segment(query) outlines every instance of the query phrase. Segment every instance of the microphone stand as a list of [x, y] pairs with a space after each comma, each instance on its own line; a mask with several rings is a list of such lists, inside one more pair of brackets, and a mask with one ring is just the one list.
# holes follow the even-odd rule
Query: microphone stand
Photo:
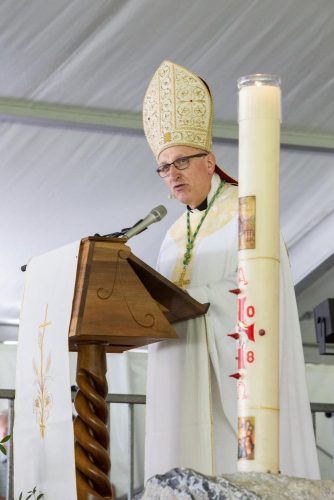
[[[143, 219], [141, 219], [138, 221], [131, 227], [121, 229], [121, 231], [111, 233], [103, 235], [102, 236], [99, 234], [98, 233], [94, 234], [94, 237], [114, 238], [118, 238], [124, 236], [126, 236], [126, 234], [129, 230], [134, 228], [135, 227], [143, 221]], [[143, 229], [139, 232], [142, 232], [147, 229], [147, 227]]]

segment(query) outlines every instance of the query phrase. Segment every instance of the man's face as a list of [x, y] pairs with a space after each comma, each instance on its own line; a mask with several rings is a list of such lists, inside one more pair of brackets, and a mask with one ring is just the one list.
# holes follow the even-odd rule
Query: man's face
[[[190, 159], [189, 167], [183, 170], [179, 170], [171, 164], [169, 176], [162, 178], [170, 190], [172, 196], [182, 203], [186, 204], [193, 208], [197, 207], [207, 196], [211, 187], [211, 180], [215, 167], [215, 159], [214, 154], [210, 153], [205, 156]], [[203, 152], [202, 150], [186, 146], [172, 146], [162, 152], [159, 156], [158, 162], [159, 166], [165, 164], [169, 164], [179, 158], [188, 156]]]

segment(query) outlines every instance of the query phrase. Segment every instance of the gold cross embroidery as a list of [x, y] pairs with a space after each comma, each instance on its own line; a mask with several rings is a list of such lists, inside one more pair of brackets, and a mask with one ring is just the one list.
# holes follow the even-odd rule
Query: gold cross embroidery
[[190, 279], [185, 279], [186, 271], [187, 273], [187, 269], [188, 268], [184, 267], [181, 273], [178, 281], [174, 283], [177, 286], [181, 288], [183, 288], [188, 285], [190, 284]]
[[40, 427], [40, 433], [42, 438], [44, 438], [45, 428], [45, 401], [46, 389], [45, 384], [44, 361], [44, 345], [45, 329], [53, 323], [47, 320], [48, 308], [48, 304], [46, 305], [45, 316], [44, 321], [38, 327], [39, 329], [43, 329], [42, 334], [40, 346], [39, 345], [40, 351], [40, 382], [42, 390], [41, 395], [41, 402]]
[[45, 329], [46, 327], [51, 325], [52, 323], [51, 321], [47, 322], [48, 305], [47, 303], [46, 308], [44, 322], [38, 326], [39, 330], [41, 328], [43, 328], [43, 334], [45, 333]]

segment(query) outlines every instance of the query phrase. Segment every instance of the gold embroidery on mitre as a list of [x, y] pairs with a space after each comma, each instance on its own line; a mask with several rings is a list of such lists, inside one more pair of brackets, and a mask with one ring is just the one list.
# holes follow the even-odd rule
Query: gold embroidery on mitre
[[166, 143], [171, 142], [171, 134], [172, 133], [168, 132], [164, 134], [164, 142]]
[[167, 147], [182, 145], [194, 147], [208, 151], [212, 150], [212, 136], [213, 104], [210, 92], [203, 80], [185, 68], [169, 61], [164, 61], [156, 71], [148, 87], [144, 98], [143, 111], [143, 117], [144, 131], [148, 142], [156, 158]]

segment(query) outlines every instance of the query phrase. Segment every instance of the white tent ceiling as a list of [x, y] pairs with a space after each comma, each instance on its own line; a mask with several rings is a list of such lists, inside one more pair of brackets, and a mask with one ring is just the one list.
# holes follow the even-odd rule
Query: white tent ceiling
[[24, 276], [19, 269], [29, 258], [96, 232], [103, 234], [131, 225], [157, 205], [163, 203], [168, 208], [168, 217], [131, 241], [132, 251], [153, 266], [160, 242], [167, 227], [182, 209], [175, 201], [168, 200], [164, 186], [154, 173], [154, 162], [143, 135], [139, 118], [145, 88], [162, 59], [170, 59], [188, 67], [202, 76], [210, 84], [216, 104], [215, 147], [219, 164], [237, 177], [237, 79], [243, 75], [258, 72], [275, 73], [282, 77], [283, 107], [281, 174], [281, 225], [290, 253], [296, 284], [333, 262], [334, 246], [334, 164], [334, 3], [330, 0], [184, 0], [49, 0], [1, 0], [0, 5], [0, 229], [2, 237], [0, 252], [0, 340], [10, 335], [8, 325], [18, 321]]

